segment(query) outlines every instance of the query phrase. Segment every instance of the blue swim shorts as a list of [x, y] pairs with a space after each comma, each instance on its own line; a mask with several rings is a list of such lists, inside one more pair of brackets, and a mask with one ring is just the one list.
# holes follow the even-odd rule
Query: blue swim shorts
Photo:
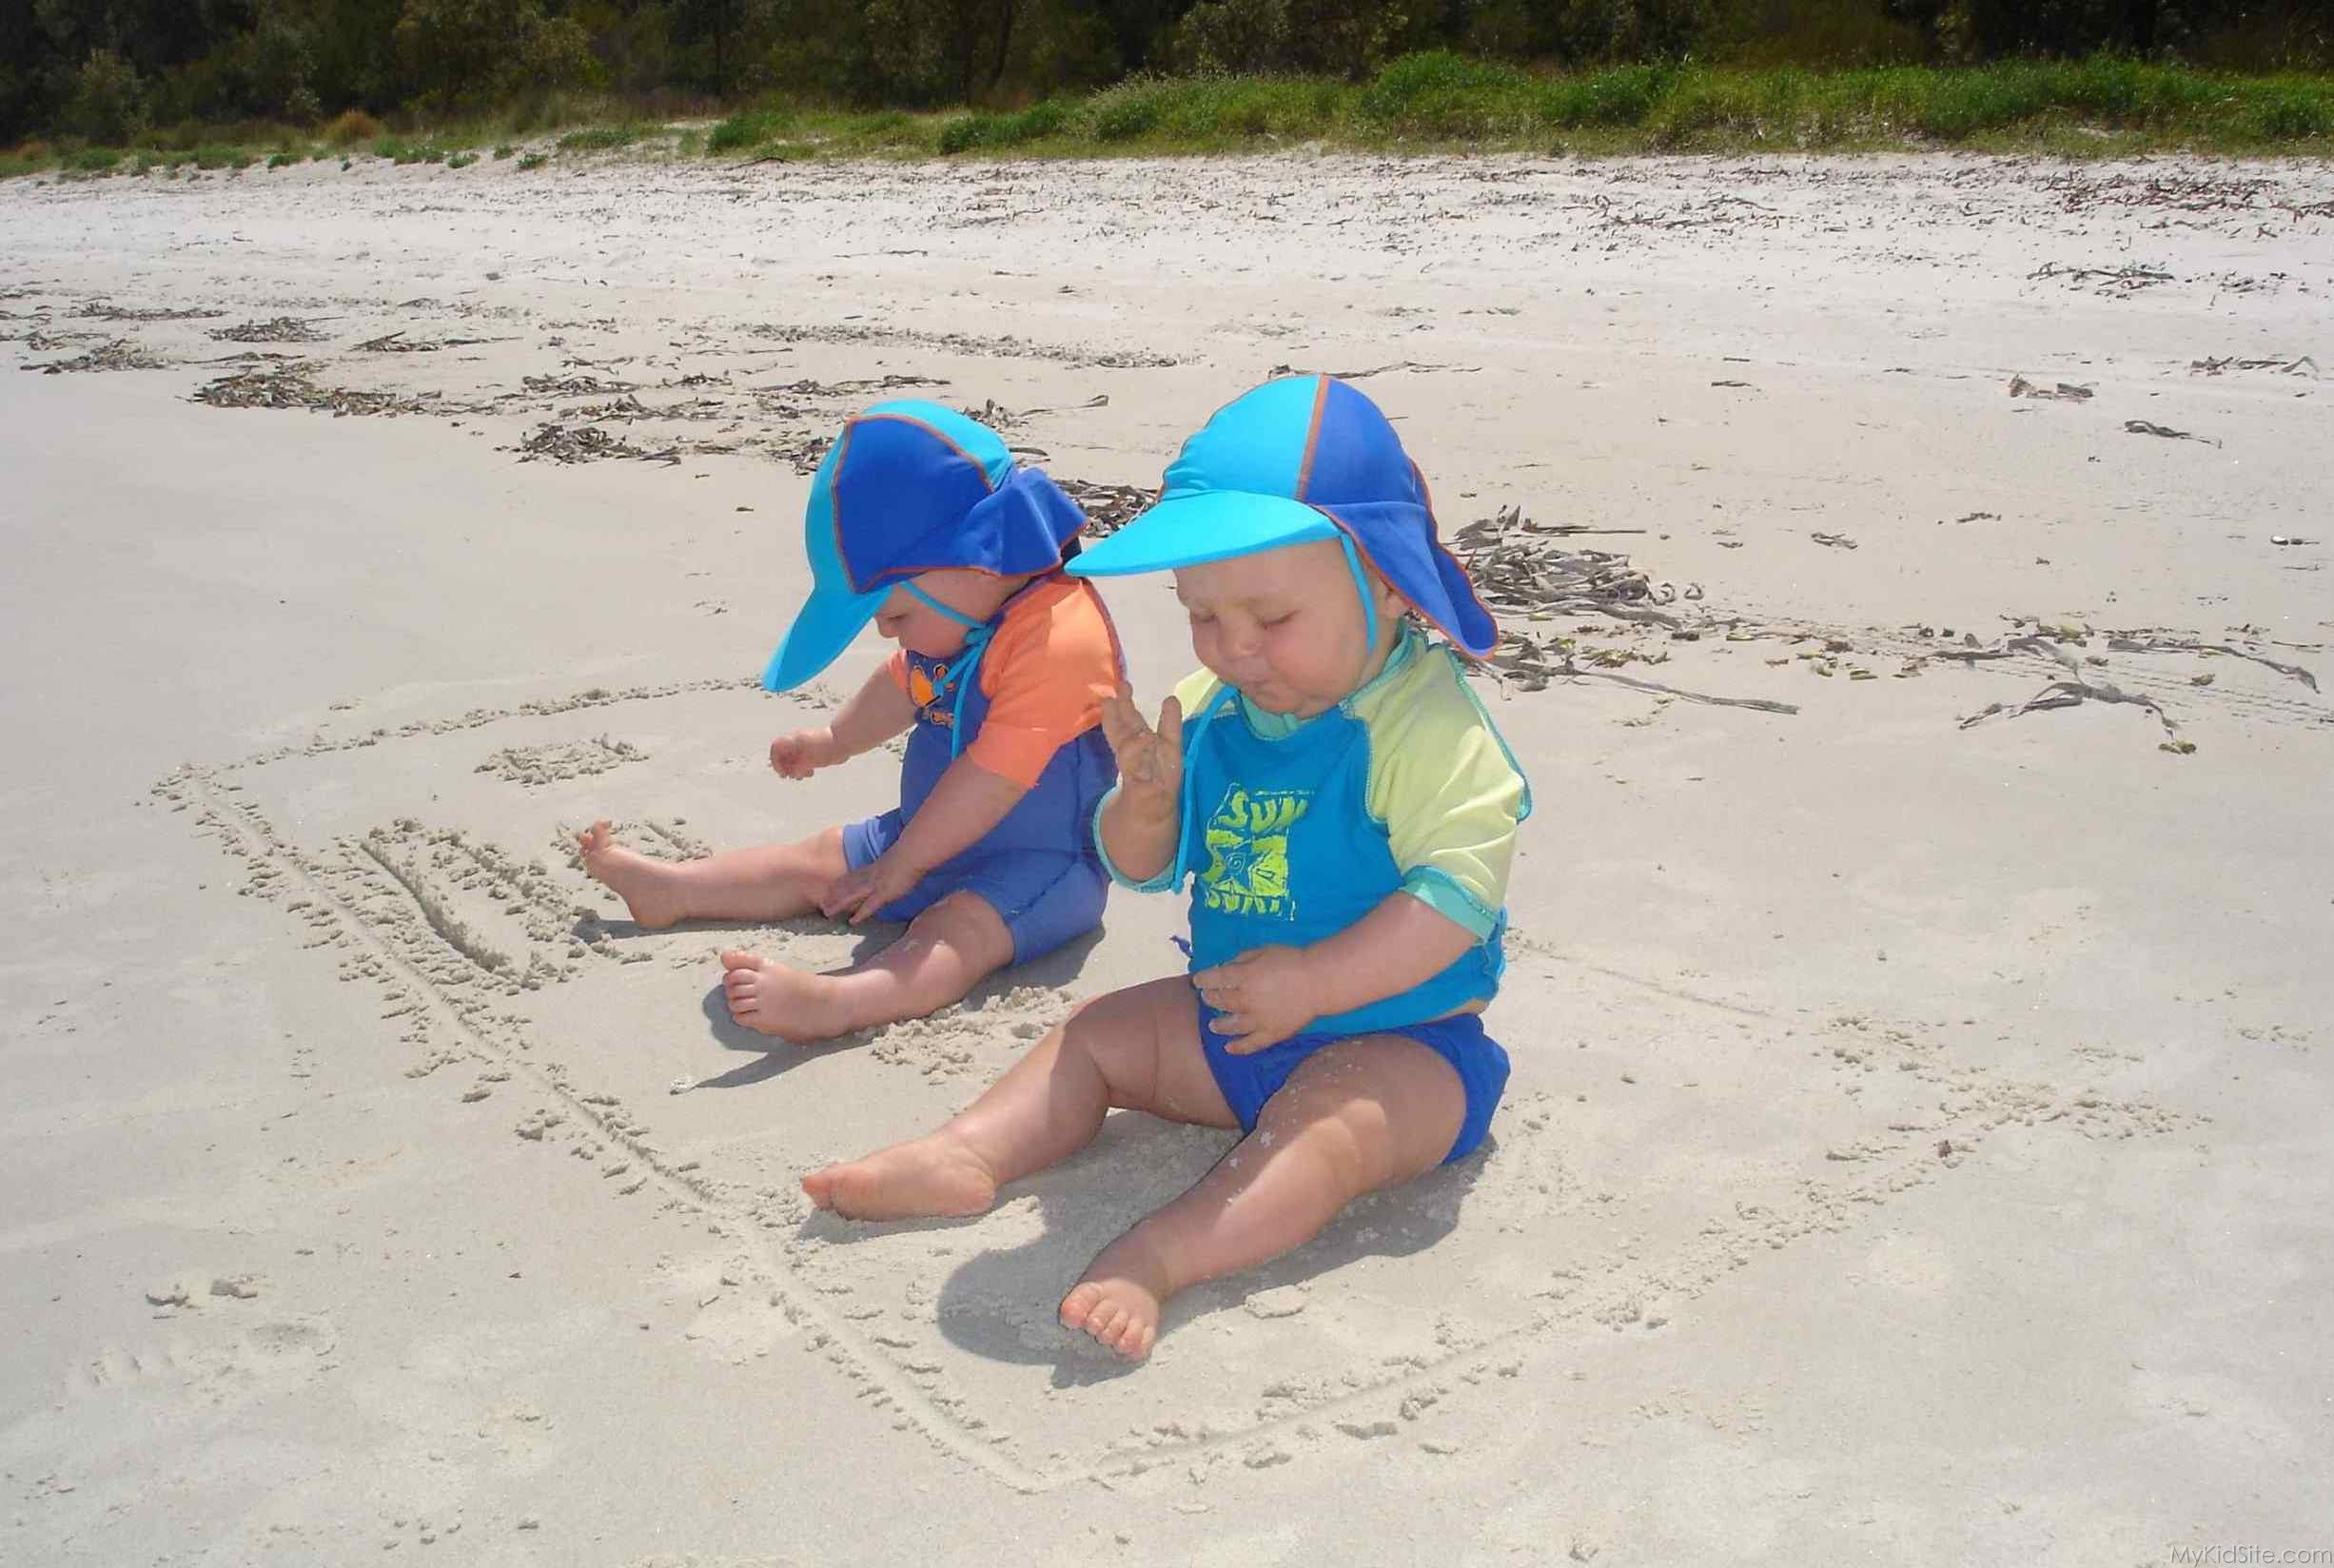
[[[1095, 929], [1100, 924], [1108, 885], [1108, 874], [1093, 856], [1061, 852], [985, 849], [978, 844], [934, 869], [905, 895], [876, 911], [878, 919], [907, 923], [950, 893], [966, 891], [982, 898], [1001, 916], [1014, 944], [1013, 963], [1030, 962]], [[848, 868], [855, 872], [876, 858], [897, 841], [905, 820], [896, 810], [844, 827], [843, 845]]]
[[[1411, 1039], [1437, 1052], [1456, 1069], [1464, 1091], [1464, 1114], [1459, 1134], [1443, 1164], [1456, 1162], [1474, 1152], [1483, 1142], [1511, 1069], [1507, 1052], [1485, 1032], [1479, 1014], [1466, 1013], [1432, 1022], [1368, 1031]], [[1211, 1073], [1245, 1132], [1253, 1131], [1265, 1103], [1282, 1088], [1296, 1068], [1318, 1050], [1358, 1035], [1305, 1032], [1247, 1055], [1231, 1053], [1215, 1029], [1219, 1011], [1199, 999], [1199, 1018], [1204, 1053]]]

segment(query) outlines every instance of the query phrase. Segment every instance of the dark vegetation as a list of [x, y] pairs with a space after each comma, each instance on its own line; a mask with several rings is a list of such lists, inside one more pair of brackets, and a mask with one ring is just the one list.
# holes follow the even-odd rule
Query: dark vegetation
[[[1224, 146], [1260, 138], [1598, 147], [1839, 146], [2021, 137], [2030, 145], [2077, 127], [2147, 146], [2292, 147], [2334, 138], [2334, 5], [2325, 0], [0, 0], [0, 168], [288, 163], [325, 152], [442, 163], [530, 134], [561, 130], [566, 153], [649, 144], [779, 158], [891, 147], [922, 152]], [[666, 127], [676, 117], [719, 123], [686, 136]]]

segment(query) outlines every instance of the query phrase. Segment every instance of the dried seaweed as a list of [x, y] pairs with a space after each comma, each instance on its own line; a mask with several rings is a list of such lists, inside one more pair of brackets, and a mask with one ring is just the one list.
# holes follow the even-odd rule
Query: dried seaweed
[[1563, 548], [1550, 540], [1585, 530], [1572, 525], [1540, 525], [1513, 506], [1460, 529], [1451, 539], [1452, 550], [1491, 607], [1540, 616], [1562, 614], [1597, 615], [1677, 628], [1687, 625], [1687, 616], [1668, 606], [1701, 598], [1701, 588], [1655, 580], [1618, 553]]
[[1046, 360], [1075, 366], [1128, 369], [1171, 367], [1181, 363], [1171, 357], [1136, 350], [1089, 351], [1032, 343], [1011, 337], [985, 338], [908, 328], [885, 328], [855, 325], [812, 326], [760, 323], [746, 329], [752, 337], [789, 343], [811, 342], [834, 343], [912, 343], [936, 351], [974, 358], [1019, 358]]
[[2127, 633], [2109, 635], [2108, 647], [2115, 652], [2141, 654], [2170, 653], [2216, 654], [2256, 663], [2301, 683], [2315, 694], [2321, 689], [2313, 673], [2302, 666], [2274, 659], [2223, 643], [2208, 643], [2196, 639], [2158, 634]]
[[2219, 441], [2143, 420], [2126, 420], [2123, 427], [2127, 432], [2174, 440], [2194, 441], [2216, 447], [2222, 445]]
[[2177, 280], [2168, 272], [2140, 264], [2127, 264], [2113, 267], [2089, 267], [2064, 265], [2047, 261], [2041, 267], [2028, 275], [2030, 280], [2062, 278], [2078, 284], [2087, 284], [2094, 279], [2103, 280], [2102, 289], [2130, 292]]
[[718, 398], [683, 400], [662, 405], [645, 404], [629, 392], [609, 402], [573, 405], [559, 410], [561, 420], [595, 421], [613, 420], [628, 423], [639, 420], [670, 420], [703, 422], [729, 417], [735, 411]]
[[201, 308], [136, 310], [118, 307], [103, 301], [89, 301], [76, 314], [82, 318], [114, 322], [149, 323], [218, 318], [226, 314], [225, 310]]
[[1997, 715], [2021, 716], [2030, 713], [2075, 706], [2087, 701], [2131, 705], [2145, 709], [2155, 716], [2168, 736], [2177, 746], [2192, 751], [2193, 745], [2179, 739], [2177, 724], [2155, 700], [2144, 695], [2128, 692], [2088, 672], [2079, 657], [2065, 648], [2035, 636], [2014, 637], [2006, 644], [2006, 652], [2041, 655], [2067, 669], [2068, 676], [2054, 681], [2022, 703], [1995, 702], [1959, 721], [1959, 729], [1967, 729]]
[[[1441, 372], [1460, 374], [1480, 373], [1482, 367], [1421, 362], [1398, 361], [1376, 366], [1354, 370], [1325, 372], [1331, 379], [1351, 382], [1398, 371]], [[1275, 377], [1302, 373], [1298, 367], [1286, 363], [1274, 366], [1269, 375]]]
[[670, 464], [679, 461], [677, 449], [655, 454], [596, 426], [574, 427], [545, 422], [521, 441], [516, 449], [520, 452], [520, 461], [547, 460], [565, 464], [611, 459], [661, 461]]
[[402, 330], [363, 342], [355, 345], [356, 351], [385, 353], [435, 352], [450, 347], [468, 346], [510, 340], [481, 338], [450, 338], [439, 340], [409, 340]]
[[2087, 401], [2094, 396], [2094, 389], [2089, 385], [2058, 382], [2052, 387], [2030, 382], [2021, 375], [2013, 375], [2008, 389], [2010, 397], [2075, 402]]
[[126, 340], [117, 341], [69, 359], [24, 364], [21, 368], [29, 371], [36, 369], [49, 375], [66, 373], [148, 370], [167, 367], [167, 362], [147, 352]]
[[808, 476], [815, 473], [834, 439], [824, 433], [795, 438], [792, 442], [773, 441], [770, 448], [774, 457], [792, 465], [798, 475]]
[[207, 335], [217, 341], [253, 343], [313, 343], [327, 341], [328, 335], [315, 331], [313, 321], [288, 316], [279, 316], [265, 322], [249, 322], [226, 328], [210, 330]]
[[2279, 374], [2305, 375], [2317, 380], [2321, 372], [2313, 357], [2305, 355], [2289, 359], [2284, 356], [2262, 358], [2246, 358], [2230, 355], [2192, 361], [2189, 367], [2192, 374], [2218, 376], [2230, 369], [2245, 371], [2268, 370]]
[[814, 398], [842, 398], [862, 396], [866, 393], [947, 385], [944, 380], [916, 375], [888, 374], [880, 377], [827, 383], [812, 379], [749, 389], [758, 393], [782, 394]]
[[435, 392], [412, 396], [318, 385], [304, 366], [246, 371], [218, 379], [192, 394], [192, 400], [221, 408], [303, 409], [332, 414], [336, 417], [463, 412], [464, 406], [443, 402]]
[[530, 376], [522, 378], [522, 385], [527, 392], [563, 397], [613, 396], [637, 390], [637, 382], [606, 381], [591, 376]]
[[1074, 479], [1060, 479], [1055, 482], [1086, 511], [1089, 521], [1088, 533], [1097, 537], [1106, 536], [1124, 526], [1157, 499], [1157, 491], [1139, 486], [1104, 484]]
[[985, 399], [980, 408], [963, 407], [957, 410], [966, 417], [997, 432], [1009, 431], [1025, 421], [1034, 410], [1028, 413], [1017, 413], [991, 399]]

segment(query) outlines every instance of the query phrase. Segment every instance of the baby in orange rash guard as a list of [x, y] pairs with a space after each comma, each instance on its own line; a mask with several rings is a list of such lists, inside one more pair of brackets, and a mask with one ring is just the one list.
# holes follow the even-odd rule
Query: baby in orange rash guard
[[960, 999], [989, 973], [1054, 950], [1098, 926], [1109, 879], [1087, 826], [1117, 772], [1099, 716], [1125, 676], [1115, 632], [1092, 585], [1063, 574], [1085, 516], [1041, 471], [1017, 464], [998, 436], [965, 416], [925, 402], [880, 403], [848, 423], [814, 482], [804, 534], [815, 586], [764, 677], [769, 690], [790, 690], [817, 676], [869, 622], [900, 647], [824, 725], [780, 736], [770, 748], [773, 768], [796, 779], [910, 733], [895, 809], [791, 843], [738, 850], [674, 866], [616, 846], [602, 822], [581, 837], [584, 867], [621, 895], [639, 923], [658, 927], [688, 917], [776, 920], [818, 911], [834, 917], [907, 922], [900, 939], [843, 973], [811, 974], [739, 949], [722, 953], [728, 1007], [738, 1024], [802, 1044], [927, 1013]]

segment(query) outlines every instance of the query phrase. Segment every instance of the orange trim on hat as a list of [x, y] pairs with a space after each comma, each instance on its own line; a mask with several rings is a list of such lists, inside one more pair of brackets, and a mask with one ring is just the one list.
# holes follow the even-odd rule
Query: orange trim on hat
[[1316, 395], [1309, 421], [1304, 450], [1296, 482], [1294, 499], [1303, 502], [1309, 488], [1309, 478], [1325, 412], [1326, 394], [1330, 384], [1330, 377], [1323, 375], [1317, 378]]

